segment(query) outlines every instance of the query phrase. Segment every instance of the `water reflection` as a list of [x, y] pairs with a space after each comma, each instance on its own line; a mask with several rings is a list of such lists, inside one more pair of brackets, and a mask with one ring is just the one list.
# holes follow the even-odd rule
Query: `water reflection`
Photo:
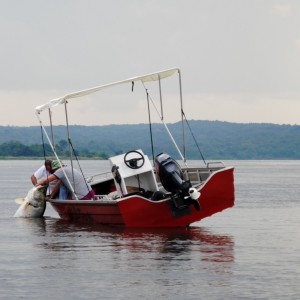
[[[229, 285], [235, 259], [234, 254], [235, 245], [233, 236], [220, 234], [204, 227], [161, 229], [131, 229], [72, 223], [57, 219], [48, 217], [40, 219], [22, 219], [16, 220], [24, 240], [30, 247], [30, 256], [39, 262], [41, 269], [53, 272], [76, 272], [77, 276], [89, 278], [92, 274], [103, 281], [103, 277], [114, 281], [116, 277], [131, 284], [133, 282], [143, 284], [139, 274], [147, 278], [152, 278], [157, 283], [158, 278], [169, 281], [166, 285], [173, 286], [175, 281], [183, 284], [188, 281], [190, 285], [198, 285], [199, 281], [195, 279], [203, 278], [207, 281], [208, 274], [212, 275], [210, 284]], [[127, 279], [128, 273], [133, 277]]]
[[26, 222], [32, 224], [30, 226], [34, 233], [38, 233], [49, 237], [40, 246], [51, 251], [79, 251], [83, 249], [86, 251], [100, 250], [115, 253], [119, 253], [126, 250], [132, 253], [159, 253], [163, 255], [157, 259], [170, 260], [190, 260], [189, 254], [199, 252], [201, 261], [212, 262], [234, 262], [234, 241], [232, 236], [217, 234], [208, 229], [200, 227], [161, 229], [130, 229], [114, 227], [71, 223], [58, 219], [47, 218], [49, 219], [27, 219]]
[[28, 231], [31, 233], [39, 235], [44, 234], [46, 231], [46, 219], [44, 218], [14, 218], [16, 226], [18, 226], [23, 229], [21, 230], [24, 231]]

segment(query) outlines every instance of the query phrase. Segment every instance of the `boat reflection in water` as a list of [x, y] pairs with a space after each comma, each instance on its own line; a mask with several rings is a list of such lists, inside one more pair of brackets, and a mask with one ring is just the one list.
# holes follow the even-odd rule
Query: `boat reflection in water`
[[88, 255], [94, 256], [95, 252], [105, 254], [109, 253], [118, 259], [122, 256], [129, 260], [141, 253], [145, 259], [156, 259], [162, 262], [164, 261], [177, 260], [188, 261], [196, 259], [203, 262], [226, 263], [234, 263], [234, 240], [232, 236], [227, 235], [217, 234], [210, 230], [203, 227], [148, 229], [133, 229], [73, 223], [59, 219], [46, 218], [37, 220], [33, 219], [25, 220], [21, 221], [34, 222], [33, 226], [35, 233], [46, 237], [44, 241], [39, 243], [39, 246], [52, 252], [60, 252], [79, 255], [83, 251]]
[[204, 227], [157, 229], [138, 229], [103, 227], [70, 222], [46, 217], [42, 219], [17, 219], [16, 223], [22, 238], [18, 249], [22, 249], [20, 257], [25, 258], [27, 264], [30, 268], [34, 286], [38, 280], [48, 294], [55, 286], [55, 297], [62, 300], [67, 295], [75, 299], [80, 295], [90, 299], [135, 299], [140, 295], [145, 295], [145, 299], [199, 299], [199, 294], [204, 295], [203, 299], [223, 299], [220, 293], [224, 294], [224, 289], [229, 291], [234, 284], [236, 266], [235, 257], [235, 244], [233, 236], [220, 234]]

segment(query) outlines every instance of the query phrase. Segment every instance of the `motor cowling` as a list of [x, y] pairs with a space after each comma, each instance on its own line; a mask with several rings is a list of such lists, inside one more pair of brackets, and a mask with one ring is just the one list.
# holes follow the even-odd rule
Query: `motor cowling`
[[178, 163], [171, 157], [166, 153], [161, 153], [156, 156], [155, 161], [155, 166], [156, 172], [162, 184], [166, 191], [170, 192], [173, 194], [180, 194], [181, 198], [189, 195], [189, 189], [191, 185], [190, 181], [184, 179], [183, 173]]

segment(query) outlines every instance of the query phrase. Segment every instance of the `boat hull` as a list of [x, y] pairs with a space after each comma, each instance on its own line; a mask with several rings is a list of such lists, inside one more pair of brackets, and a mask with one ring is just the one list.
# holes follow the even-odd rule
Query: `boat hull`
[[197, 189], [201, 192], [199, 199], [200, 209], [198, 211], [194, 205], [190, 205], [183, 207], [177, 207], [171, 198], [158, 201], [153, 201], [138, 195], [134, 195], [116, 200], [93, 200], [89, 201], [85, 200], [48, 200], [62, 219], [80, 222], [108, 225], [130, 227], [186, 227], [193, 223], [233, 206], [235, 198], [233, 168], [225, 168], [212, 173], [211, 175], [201, 187]]

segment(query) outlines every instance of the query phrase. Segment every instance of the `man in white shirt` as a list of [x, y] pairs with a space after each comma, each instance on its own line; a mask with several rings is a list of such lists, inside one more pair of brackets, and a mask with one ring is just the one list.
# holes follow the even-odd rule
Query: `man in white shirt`
[[[45, 160], [45, 163], [37, 170], [35, 172], [31, 177], [32, 184], [35, 186], [39, 180], [46, 179], [51, 175], [52, 169], [51, 165], [52, 161], [50, 160]], [[50, 195], [52, 191], [52, 190], [56, 183], [55, 182], [51, 182], [48, 187], [46, 194], [46, 195]]]

